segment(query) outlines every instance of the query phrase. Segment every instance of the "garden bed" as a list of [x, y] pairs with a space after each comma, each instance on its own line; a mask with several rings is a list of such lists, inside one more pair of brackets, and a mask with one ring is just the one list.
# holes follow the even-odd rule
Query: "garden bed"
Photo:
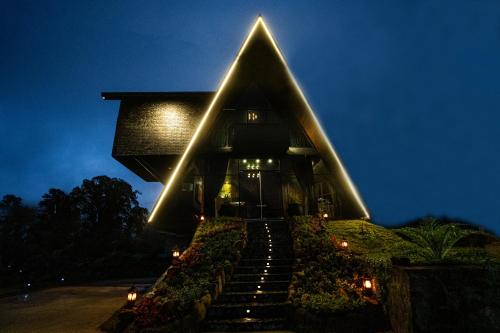
[[[330, 233], [326, 222], [314, 217], [294, 217], [291, 222], [291, 228], [296, 259], [292, 281], [289, 291], [289, 297], [294, 309], [291, 319], [297, 332], [341, 332], [347, 330], [354, 332], [365, 332], [382, 331], [388, 329], [388, 324], [382, 308], [383, 286], [379, 281], [385, 278], [387, 269], [384, 263], [369, 262], [347, 250], [341, 248], [338, 240]], [[364, 288], [364, 280], [370, 280], [371, 288]]]
[[101, 328], [108, 331], [119, 332], [124, 330], [128, 332], [197, 332], [199, 324], [205, 317], [207, 307], [221, 292], [226, 279], [229, 279], [240, 257], [240, 251], [246, 246], [246, 225], [241, 219], [231, 218], [218, 218], [204, 221], [198, 228], [190, 245], [179, 258], [175, 260], [163, 275], [135, 306], [122, 308], [115, 316], [115, 320]]
[[[289, 297], [295, 309], [291, 317], [298, 332], [335, 332], [349, 330], [355, 332], [368, 332], [389, 330], [387, 308], [396, 309], [403, 304], [388, 307], [387, 300], [390, 279], [395, 265], [414, 266], [457, 267], [465, 265], [472, 265], [485, 272], [489, 269], [497, 269], [500, 262], [498, 238], [481, 230], [473, 230], [469, 226], [456, 224], [445, 225], [434, 220], [413, 228], [404, 227], [396, 229], [388, 229], [362, 220], [324, 221], [318, 218], [301, 216], [292, 218], [291, 225], [296, 261]], [[370, 279], [372, 290], [363, 289], [364, 279]]]

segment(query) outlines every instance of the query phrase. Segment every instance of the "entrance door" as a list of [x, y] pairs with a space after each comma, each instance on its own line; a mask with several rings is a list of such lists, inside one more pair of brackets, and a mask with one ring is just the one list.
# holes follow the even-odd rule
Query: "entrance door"
[[240, 216], [246, 218], [274, 218], [283, 216], [282, 201], [282, 195], [281, 182], [279, 168], [279, 161], [275, 162], [271, 159], [266, 160], [262, 164], [260, 159], [251, 160], [243, 159], [240, 164], [239, 179]]

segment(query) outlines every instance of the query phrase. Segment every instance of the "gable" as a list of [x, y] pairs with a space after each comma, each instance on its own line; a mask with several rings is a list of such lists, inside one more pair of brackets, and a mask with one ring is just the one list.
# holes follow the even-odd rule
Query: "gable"
[[182, 173], [202, 146], [202, 142], [208, 140], [212, 129], [216, 124], [219, 114], [229, 105], [234, 104], [244, 91], [255, 82], [265, 91], [271, 105], [278, 106], [280, 110], [288, 112], [302, 128], [310, 141], [323, 160], [326, 168], [331, 174], [331, 181], [339, 188], [341, 195], [355, 204], [360, 217], [370, 217], [363, 202], [335, 151], [325, 134], [306, 99], [289, 70], [285, 60], [264, 23], [261, 17], [259, 17], [236, 57], [195, 131], [189, 143], [168, 180], [150, 216], [149, 221], [153, 221], [158, 208], [167, 197], [174, 183], [178, 178], [182, 178]]

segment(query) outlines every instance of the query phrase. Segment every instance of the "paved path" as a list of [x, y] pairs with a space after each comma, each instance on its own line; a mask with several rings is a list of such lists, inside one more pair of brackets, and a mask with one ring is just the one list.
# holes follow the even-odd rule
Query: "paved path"
[[70, 286], [51, 288], [33, 292], [26, 297], [25, 295], [12, 296], [0, 298], [0, 332], [5, 333], [44, 332], [63, 332], [67, 333], [78, 332], [99, 332], [97, 327], [107, 319], [125, 302], [127, 291], [131, 284], [124, 281], [114, 282], [110, 280], [105, 283], [99, 283], [87, 286]]

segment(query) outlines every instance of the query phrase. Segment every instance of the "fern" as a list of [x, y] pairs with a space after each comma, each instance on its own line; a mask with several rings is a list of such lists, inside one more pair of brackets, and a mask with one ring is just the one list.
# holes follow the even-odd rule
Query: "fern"
[[425, 222], [420, 227], [408, 227], [400, 229], [400, 232], [421, 249], [421, 256], [428, 260], [435, 261], [445, 260], [453, 246], [462, 238], [471, 233], [471, 231], [464, 230], [452, 224], [441, 224], [434, 218], [427, 218]]

